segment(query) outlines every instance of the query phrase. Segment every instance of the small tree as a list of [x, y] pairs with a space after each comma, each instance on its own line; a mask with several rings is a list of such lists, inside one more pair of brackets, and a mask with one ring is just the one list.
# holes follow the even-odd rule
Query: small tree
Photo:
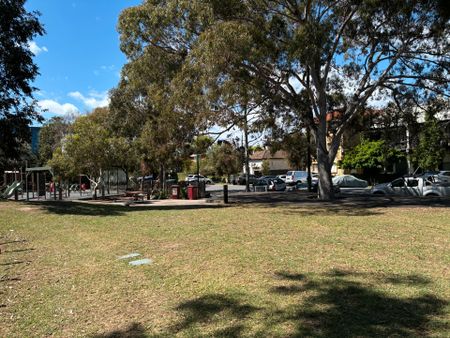
[[227, 176], [238, 173], [241, 169], [241, 158], [239, 151], [234, 148], [232, 144], [226, 143], [222, 143], [221, 145], [215, 144], [217, 145], [212, 146], [210, 150], [207, 155], [207, 166], [218, 176]]
[[261, 170], [263, 175], [269, 175], [270, 173], [270, 165], [269, 160], [266, 159], [262, 161]]

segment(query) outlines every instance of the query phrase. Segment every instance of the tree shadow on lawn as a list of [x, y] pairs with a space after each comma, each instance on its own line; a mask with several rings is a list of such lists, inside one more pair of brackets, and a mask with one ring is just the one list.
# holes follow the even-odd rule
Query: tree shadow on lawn
[[[275, 301], [273, 306], [259, 307], [222, 294], [210, 294], [181, 303], [176, 309], [182, 313], [184, 319], [171, 327], [166, 334], [160, 336], [184, 334], [190, 335], [238, 337], [243, 336], [348, 337], [379, 337], [398, 336], [423, 337], [430, 334], [430, 329], [436, 334], [445, 334], [449, 328], [433, 317], [444, 315], [447, 301], [429, 293], [425, 293], [412, 297], [398, 297], [386, 294], [373, 285], [391, 284], [422, 288], [433, 283], [430, 279], [419, 275], [385, 275], [336, 270], [326, 273], [317, 275], [293, 273], [284, 271], [275, 273], [275, 283], [280, 284], [269, 289], [270, 293], [291, 300], [289, 305], [281, 306]], [[298, 295], [303, 295], [304, 299], [300, 304], [298, 300]], [[283, 332], [285, 327], [290, 327], [293, 331]]]
[[135, 207], [115, 205], [93, 204], [68, 201], [48, 201], [44, 202], [18, 202], [23, 203], [28, 206], [35, 206], [50, 213], [61, 215], [101, 216], [123, 216], [131, 212], [141, 211], [172, 210], [185, 210], [204, 209], [221, 208], [225, 206], [213, 203], [205, 205], [177, 205], [142, 207]]
[[446, 207], [450, 207], [450, 198], [438, 197], [407, 197], [395, 196], [395, 197], [371, 195], [352, 196], [348, 195], [339, 197], [332, 201], [323, 201], [318, 199], [307, 193], [282, 193], [270, 192], [272, 193], [253, 194], [242, 194], [233, 198], [233, 203], [238, 205], [245, 206], [250, 205], [262, 208], [270, 208], [285, 207], [276, 211], [285, 215], [290, 214], [309, 216], [325, 215], [360, 216], [370, 216], [382, 214], [384, 210], [389, 208], [408, 207], [434, 207], [439, 208]]
[[102, 334], [100, 334], [92, 336], [92, 338], [124, 338], [122, 337], [129, 338], [143, 338], [150, 337], [150, 336], [146, 334], [146, 331], [144, 327], [139, 323], [133, 323], [123, 330], [118, 330]]

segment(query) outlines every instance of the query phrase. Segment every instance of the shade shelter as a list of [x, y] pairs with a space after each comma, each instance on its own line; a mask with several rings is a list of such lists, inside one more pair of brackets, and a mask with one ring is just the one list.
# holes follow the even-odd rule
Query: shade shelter
[[[45, 166], [43, 167], [33, 167], [24, 169], [26, 173], [25, 177], [26, 197], [27, 202], [29, 199], [29, 184], [31, 178], [31, 186], [32, 198], [36, 197], [35, 196], [35, 190], [39, 199], [42, 195], [46, 200], [46, 189], [45, 189], [47, 181], [46, 179], [49, 172], [52, 177], [54, 177], [53, 171], [51, 167]], [[56, 201], [56, 189], [53, 189], [54, 194], [54, 198]]]

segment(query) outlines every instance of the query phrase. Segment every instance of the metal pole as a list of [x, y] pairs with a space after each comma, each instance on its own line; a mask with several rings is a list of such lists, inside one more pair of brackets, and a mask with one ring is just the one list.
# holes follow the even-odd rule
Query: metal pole
[[[15, 201], [18, 201], [18, 189], [15, 189], [14, 193], [14, 197]], [[14, 175], [15, 181], [19, 181], [18, 180], [17, 176], [18, 172], [17, 168], [14, 168]]]
[[54, 175], [53, 177], [53, 181], [52, 179], [53, 184], [53, 188], [54, 198], [55, 202], [57, 200], [56, 187], [56, 180]]
[[28, 174], [26, 171], [25, 178], [25, 184], [26, 188], [25, 186], [26, 192], [26, 200], [29, 201], [29, 197], [28, 182]]
[[59, 179], [59, 200], [62, 200], [62, 180], [60, 176]]
[[197, 186], [199, 189], [199, 154], [196, 154], [196, 158], [197, 174]]
[[311, 136], [310, 133], [310, 129], [308, 125], [307, 130], [307, 177], [308, 191], [311, 192], [312, 190], [312, 186], [311, 167], [311, 157], [310, 140]]
[[117, 188], [116, 186], [117, 190], [117, 194], [119, 194], [119, 170], [117, 167], [116, 172], [116, 182]]
[[39, 201], [40, 199], [40, 176], [39, 172], [36, 173], [37, 177], [37, 197]]
[[33, 200], [35, 196], [34, 194], [35, 182], [35, 176], [34, 172], [31, 172], [32, 186], [32, 196]]

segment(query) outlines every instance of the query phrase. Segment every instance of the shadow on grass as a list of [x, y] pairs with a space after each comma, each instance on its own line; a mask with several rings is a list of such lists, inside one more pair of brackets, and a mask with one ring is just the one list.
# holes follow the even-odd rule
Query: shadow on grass
[[[283, 295], [291, 295], [295, 292], [285, 293], [284, 288], [294, 290], [298, 293], [308, 292], [305, 302], [300, 305], [295, 304], [287, 311], [290, 315], [285, 320], [296, 322], [298, 336], [329, 337], [348, 337], [427, 336], [429, 329], [432, 328], [442, 333], [447, 332], [445, 327], [441, 324], [437, 323], [433, 317], [444, 314], [447, 301], [429, 293], [425, 293], [419, 296], [400, 298], [382, 292], [371, 285], [402, 284], [409, 287], [413, 286], [420, 287], [431, 284], [431, 280], [425, 277], [417, 275], [390, 275], [363, 273], [341, 270], [333, 270], [322, 275], [318, 278], [306, 278], [287, 286], [280, 286], [272, 288], [272, 292]], [[286, 273], [282, 272], [276, 274], [278, 278]], [[285, 278], [292, 283], [293, 279]]]
[[118, 330], [107, 333], [92, 336], [92, 338], [123, 338], [121, 337], [130, 338], [143, 338], [150, 337], [144, 332], [146, 332], [145, 328], [139, 323], [132, 323], [131, 325], [123, 330]]
[[[174, 333], [182, 332], [191, 329], [195, 325], [209, 323], [214, 320], [214, 318], [219, 317], [234, 321], [245, 318], [252, 313], [260, 309], [248, 304], [243, 304], [238, 300], [224, 295], [216, 294], [210, 294], [191, 300], [182, 303], [175, 309], [183, 313], [184, 317], [183, 321], [175, 325], [170, 331]], [[239, 337], [244, 327], [244, 326], [239, 323], [238, 324], [216, 330], [212, 335], [214, 337]]]
[[386, 208], [410, 207], [435, 207], [439, 208], [446, 207], [450, 207], [450, 198], [446, 197], [424, 197], [380, 196], [368, 194], [364, 195], [351, 195], [349, 194], [341, 196], [332, 201], [323, 201], [319, 200], [309, 193], [303, 192], [270, 192], [268, 193], [262, 193], [236, 194], [231, 199], [234, 204], [241, 205], [251, 205], [262, 208], [274, 208], [282, 206], [285, 207], [276, 211], [285, 215], [293, 214], [291, 215], [314, 216], [320, 215], [364, 216], [381, 215]]
[[[167, 335], [214, 336], [232, 337], [249, 336], [337, 337], [387, 337], [391, 336], [422, 337], [430, 335], [445, 335], [449, 328], [435, 317], [444, 315], [447, 301], [423, 290], [423, 286], [433, 283], [428, 278], [417, 275], [386, 275], [333, 270], [327, 273], [316, 275], [307, 275], [284, 271], [276, 272], [274, 277], [276, 285], [268, 290], [275, 297], [281, 297], [279, 302], [275, 301], [272, 306], [259, 307], [245, 302], [240, 298], [232, 298], [222, 294], [210, 294], [181, 303], [175, 309], [182, 313], [183, 319], [168, 330]], [[382, 291], [375, 286], [380, 286], [384, 283], [403, 285], [407, 287], [416, 287], [421, 292], [417, 296], [399, 297]]]
[[223, 205], [213, 203], [205, 205], [170, 205], [166, 206], [136, 207], [114, 205], [92, 204], [67, 201], [47, 201], [45, 202], [19, 202], [29, 206], [34, 206], [44, 210], [50, 213], [61, 215], [71, 215], [94, 216], [123, 216], [130, 212], [143, 211], [168, 210], [186, 210], [203, 209], [222, 208]]

